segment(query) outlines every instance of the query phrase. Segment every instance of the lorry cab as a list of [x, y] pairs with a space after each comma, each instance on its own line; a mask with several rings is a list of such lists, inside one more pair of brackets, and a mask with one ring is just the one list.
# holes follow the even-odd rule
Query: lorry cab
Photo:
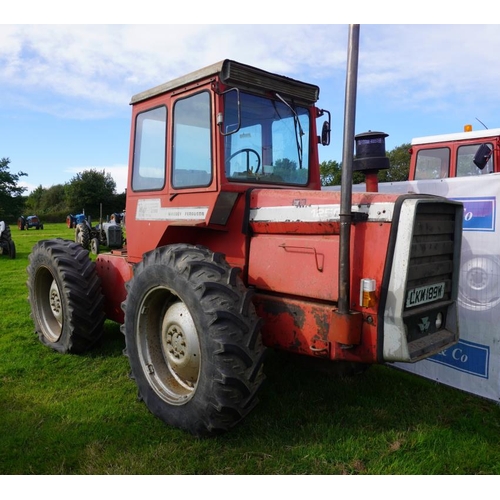
[[500, 128], [477, 131], [472, 131], [471, 125], [465, 125], [464, 132], [416, 138], [412, 140], [410, 151], [411, 156], [409, 180], [421, 180], [476, 176], [499, 172], [500, 152], [499, 144], [500, 140]]

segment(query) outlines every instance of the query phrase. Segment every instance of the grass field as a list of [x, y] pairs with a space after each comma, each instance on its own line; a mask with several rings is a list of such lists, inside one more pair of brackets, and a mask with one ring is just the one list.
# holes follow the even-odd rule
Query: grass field
[[266, 364], [267, 379], [260, 396], [260, 404], [242, 424], [223, 436], [201, 440], [165, 425], [150, 414], [144, 404], [137, 401], [135, 384], [128, 378], [128, 361], [123, 355], [124, 339], [117, 324], [108, 321], [103, 341], [93, 350], [83, 355], [60, 355], [43, 346], [34, 333], [27, 296], [26, 271], [30, 249], [38, 239], [57, 237], [73, 238], [73, 233], [63, 224], [45, 224], [43, 231], [11, 229], [17, 249], [17, 259], [0, 258], [0, 474], [74, 475], [143, 474], [335, 475], [339, 474], [386, 475], [500, 474], [500, 408], [497, 404], [389, 367], [375, 366], [354, 378], [340, 379], [310, 369], [272, 351]]

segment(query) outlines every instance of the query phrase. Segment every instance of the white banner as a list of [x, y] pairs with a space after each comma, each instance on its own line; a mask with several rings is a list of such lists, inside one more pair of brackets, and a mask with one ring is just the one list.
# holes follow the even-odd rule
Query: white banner
[[[397, 367], [453, 387], [496, 401], [500, 400], [500, 231], [497, 225], [500, 195], [500, 173], [484, 176], [388, 183], [379, 184], [379, 192], [423, 193], [439, 195], [462, 202], [464, 206], [463, 238], [460, 279], [459, 314], [460, 340], [458, 344], [429, 359], [412, 364], [396, 363]], [[364, 188], [364, 184], [354, 188]]]

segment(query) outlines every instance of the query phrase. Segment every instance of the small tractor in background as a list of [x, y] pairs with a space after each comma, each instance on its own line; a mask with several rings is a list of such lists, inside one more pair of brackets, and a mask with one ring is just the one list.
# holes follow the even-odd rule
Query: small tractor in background
[[[459, 335], [456, 306], [462, 229], [463, 205], [439, 196], [351, 192], [354, 141], [353, 126], [347, 126], [342, 192], [321, 191], [318, 145], [330, 142], [330, 119], [325, 120], [318, 134], [316, 120], [331, 113], [317, 107], [319, 87], [230, 60], [225, 60], [133, 96], [130, 155], [126, 203], [127, 239], [125, 248], [99, 254], [93, 263], [82, 244], [60, 239], [38, 241], [29, 256], [28, 287], [32, 318], [40, 341], [57, 352], [78, 353], [90, 348], [100, 339], [105, 318], [121, 323], [133, 379], [143, 400], [151, 412], [167, 424], [187, 430], [198, 437], [227, 431], [246, 417], [257, 402], [257, 394], [264, 379], [263, 364], [266, 347], [289, 352], [317, 361], [364, 366], [376, 363], [413, 362], [424, 359], [456, 343]], [[354, 167], [372, 178], [380, 168], [389, 168], [383, 139], [369, 135], [359, 142]], [[86, 242], [88, 232], [81, 227], [80, 240]], [[352, 95], [345, 96], [352, 111]]]
[[31, 228], [38, 230], [43, 230], [44, 226], [37, 215], [32, 215], [30, 216], [20, 216], [17, 221], [17, 225], [20, 230], [27, 230]]
[[14, 241], [12, 239], [11, 231], [9, 225], [4, 222], [5, 221], [0, 221], [0, 255], [5, 255], [13, 259], [16, 257], [16, 249]]
[[68, 215], [67, 220], [67, 226], [75, 228], [75, 242], [79, 244], [84, 248], [97, 256], [102, 246], [112, 249], [119, 249], [123, 247], [124, 243], [123, 229], [121, 225], [121, 218], [120, 214], [112, 214], [109, 222], [103, 222], [102, 213], [102, 204], [101, 206], [101, 215], [99, 224], [92, 226], [91, 220], [82, 213], [75, 216]]

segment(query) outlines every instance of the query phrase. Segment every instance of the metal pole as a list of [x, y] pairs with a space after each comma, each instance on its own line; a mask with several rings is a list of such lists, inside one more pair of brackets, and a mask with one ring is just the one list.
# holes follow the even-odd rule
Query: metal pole
[[360, 25], [349, 25], [345, 104], [344, 117], [344, 130], [342, 164], [341, 193], [339, 259], [339, 290], [338, 313], [343, 314], [348, 314], [350, 309], [350, 246], [351, 224], [352, 186], [355, 127], [356, 101]]

